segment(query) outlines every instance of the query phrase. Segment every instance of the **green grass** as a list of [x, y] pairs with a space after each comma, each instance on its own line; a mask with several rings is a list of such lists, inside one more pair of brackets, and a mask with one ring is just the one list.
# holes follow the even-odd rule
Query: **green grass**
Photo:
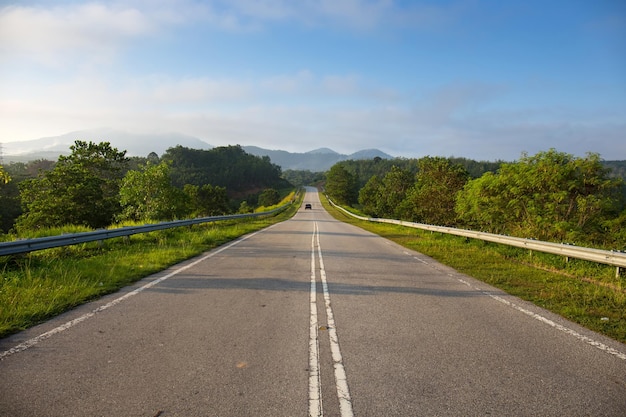
[[249, 233], [290, 218], [296, 212], [302, 198], [278, 216], [217, 222], [134, 235], [129, 238], [119, 238], [34, 252], [21, 256], [0, 257], [0, 338], [20, 331], [86, 302], [115, 291], [144, 277]]
[[615, 277], [615, 267], [578, 260], [566, 261], [563, 257], [535, 252], [487, 242], [389, 224], [377, 223], [358, 220], [330, 206], [321, 194], [322, 203], [335, 218], [350, 223], [394, 241], [406, 247], [427, 255], [459, 271], [578, 323], [585, 327], [603, 334], [626, 344], [626, 294], [624, 277]]

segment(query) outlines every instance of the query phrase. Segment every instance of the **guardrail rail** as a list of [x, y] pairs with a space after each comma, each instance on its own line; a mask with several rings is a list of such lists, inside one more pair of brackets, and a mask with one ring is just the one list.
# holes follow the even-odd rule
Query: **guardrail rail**
[[358, 219], [372, 222], [389, 223], [425, 230], [449, 234], [503, 244], [526, 249], [563, 256], [567, 259], [572, 258], [584, 260], [599, 263], [616, 267], [616, 276], [618, 279], [622, 268], [626, 268], [626, 253], [624, 252], [581, 247], [574, 245], [541, 241], [532, 239], [520, 238], [462, 229], [389, 219], [374, 218], [359, 216], [335, 204], [332, 200], [328, 199], [330, 204], [347, 214]]
[[291, 203], [279, 207], [265, 212], [219, 216], [213, 216], [193, 219], [181, 220], [137, 226], [129, 226], [120, 228], [99, 230], [91, 232], [85, 232], [38, 238], [18, 240], [9, 242], [0, 242], [0, 256], [20, 254], [41, 250], [102, 240], [119, 237], [130, 236], [136, 234], [168, 229], [172, 228], [225, 220], [256, 217], [276, 214], [281, 211], [285, 210]]

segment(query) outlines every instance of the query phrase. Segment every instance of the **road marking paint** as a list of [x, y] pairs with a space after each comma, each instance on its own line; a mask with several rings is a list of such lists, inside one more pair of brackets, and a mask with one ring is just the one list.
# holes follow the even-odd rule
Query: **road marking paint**
[[[471, 284], [467, 281], [453, 274], [449, 273], [447, 275], [454, 278], [463, 284], [488, 296], [495, 300], [504, 304], [543, 323], [548, 325], [577, 339], [616, 357], [623, 360], [626, 360], [626, 354], [605, 344], [587, 336], [581, 334], [570, 328], [557, 323], [539, 314], [535, 313], [499, 296], [490, 293], [482, 289]], [[434, 269], [439, 270], [435, 264], [430, 264], [419, 259], [417, 259], [421, 262], [432, 267]]]
[[533, 312], [522, 307], [499, 296], [497, 296], [481, 290], [484, 294], [529, 316], [554, 328], [574, 337], [579, 340], [588, 344], [605, 352], [615, 356], [620, 359], [626, 360], [626, 354], [623, 353], [607, 345], [596, 340], [581, 334], [572, 329], [557, 323], [539, 314]]
[[42, 334], [26, 341], [0, 353], [0, 361], [12, 355], [30, 348], [54, 335], [69, 329], [101, 312], [106, 310], [137, 294], [162, 282], [224, 251], [261, 232], [259, 231], [242, 237], [227, 245], [209, 253], [201, 258], [170, 273], [130, 292], [81, 316]]
[[321, 417], [323, 413], [322, 403], [319, 355], [318, 324], [316, 298], [316, 283], [315, 240], [315, 232], [317, 228], [317, 223], [314, 223], [314, 232], [312, 236], [311, 249], [310, 304], [310, 332], [309, 345], [309, 417]]
[[329, 338], [335, 374], [336, 388], [340, 406], [340, 412], [342, 417], [353, 417], [353, 412], [351, 398], [348, 387], [346, 374], [340, 349], [330, 298], [321, 248], [319, 236], [319, 230], [315, 222], [315, 235], [317, 247], [319, 263], [320, 273], [326, 309]]

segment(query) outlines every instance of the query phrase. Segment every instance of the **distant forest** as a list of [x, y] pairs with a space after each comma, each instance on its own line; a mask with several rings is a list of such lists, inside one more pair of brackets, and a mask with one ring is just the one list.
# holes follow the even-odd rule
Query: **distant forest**
[[603, 161], [594, 153], [581, 158], [551, 149], [531, 156], [525, 155], [516, 162], [478, 162], [462, 158], [425, 157], [418, 159], [343, 161], [336, 164], [326, 173], [325, 190], [338, 203], [355, 207], [370, 217], [389, 218], [445, 226], [457, 227], [542, 240], [590, 245], [622, 250], [626, 249], [626, 161]]
[[281, 168], [270, 161], [268, 157], [259, 157], [248, 154], [239, 146], [218, 147], [208, 150], [189, 149], [180, 146], [170, 149], [160, 157], [153, 153], [144, 158], [129, 158], [106, 142], [99, 143], [76, 141], [69, 156], [60, 156], [57, 161], [38, 160], [25, 163], [19, 162], [0, 167], [0, 231], [24, 232], [35, 229], [73, 225], [99, 228], [127, 220], [145, 222], [253, 211], [256, 207], [276, 204], [295, 187], [282, 176]]
[[[191, 149], [180, 146], [168, 149], [162, 156], [152, 153], [145, 157], [126, 157], [125, 152], [113, 148], [106, 142], [98, 144], [76, 141], [70, 156], [61, 156], [57, 161], [41, 160], [11, 163], [0, 167], [0, 232], [5, 232], [69, 224], [103, 227], [124, 220], [146, 221], [251, 211], [256, 207], [270, 205], [295, 187], [324, 184], [338, 167], [350, 174], [353, 184], [350, 199], [356, 204], [361, 190], [384, 189], [384, 181], [396, 177], [400, 182], [405, 181], [412, 187], [428, 165], [423, 163], [433, 158], [411, 159], [407, 158], [348, 160], [337, 163], [328, 172], [313, 172], [306, 170], [283, 170], [266, 156], [260, 157], [249, 154], [240, 146], [219, 147], [208, 150]], [[486, 174], [497, 175], [502, 168], [512, 164], [501, 161], [477, 161], [465, 158], [435, 158], [435, 160], [460, 169], [465, 182], [482, 178]], [[608, 177], [626, 182], [626, 161], [598, 161]], [[622, 184], [620, 191], [626, 195], [626, 189]], [[373, 177], [381, 184], [371, 183]], [[401, 194], [407, 190], [395, 190]]]

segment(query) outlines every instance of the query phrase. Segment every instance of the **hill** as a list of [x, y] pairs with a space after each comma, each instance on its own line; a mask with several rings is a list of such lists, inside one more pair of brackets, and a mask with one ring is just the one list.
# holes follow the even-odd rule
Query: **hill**
[[127, 156], [139, 156], [144, 157], [153, 152], [159, 155], [165, 154], [166, 150], [177, 145], [195, 149], [211, 149], [213, 146], [195, 137], [176, 133], [154, 134], [137, 134], [105, 128], [98, 129], [75, 131], [58, 136], [46, 137], [28, 141], [3, 143], [3, 159], [7, 162], [25, 162], [40, 159], [56, 160], [59, 155], [70, 155], [70, 147], [77, 140], [98, 142], [108, 142], [119, 150], [127, 150]]
[[[19, 142], [7, 142], [2, 145], [3, 159], [5, 163], [16, 162], [24, 162], [43, 159], [56, 161], [59, 155], [70, 155], [70, 148], [76, 140], [98, 142], [109, 142], [114, 148], [127, 151], [127, 156], [134, 156], [145, 157], [152, 152], [160, 156], [166, 153], [168, 149], [178, 146], [191, 149], [207, 150], [215, 147], [196, 137], [176, 133], [156, 134], [137, 134], [105, 128], [98, 129], [74, 131], [66, 134]], [[285, 170], [309, 170], [315, 172], [324, 172], [337, 162], [352, 159], [358, 160], [379, 157], [385, 159], [390, 159], [394, 157], [375, 149], [361, 150], [349, 155], [340, 154], [329, 148], [321, 148], [303, 153], [293, 153], [281, 150], [271, 150], [253, 146], [242, 146], [247, 153], [256, 156], [269, 156], [272, 162]]]
[[269, 156], [272, 162], [280, 166], [284, 170], [308, 170], [314, 172], [325, 172], [338, 162], [346, 160], [353, 160], [372, 159], [376, 157], [384, 159], [393, 159], [392, 156], [376, 149], [362, 150], [349, 155], [341, 154], [327, 148], [322, 148], [304, 153], [292, 153], [280, 150], [270, 150], [252, 146], [244, 146], [243, 149], [250, 154], [258, 156]]

